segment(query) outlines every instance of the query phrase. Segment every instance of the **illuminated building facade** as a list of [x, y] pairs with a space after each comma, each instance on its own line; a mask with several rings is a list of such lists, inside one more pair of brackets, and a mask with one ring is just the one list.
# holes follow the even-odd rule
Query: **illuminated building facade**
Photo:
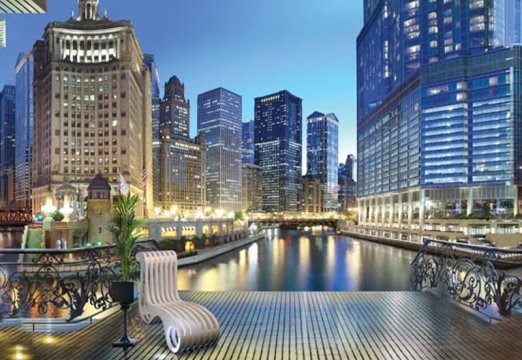
[[160, 105], [161, 100], [160, 91], [160, 84], [159, 73], [154, 55], [150, 54], [144, 54], [144, 62], [149, 69], [151, 77], [151, 98], [152, 120], [152, 160], [153, 164], [152, 168], [153, 192], [153, 199], [155, 204], [159, 201], [160, 185], [160, 175], [159, 173], [160, 165], [159, 161], [160, 157]]
[[172, 76], [165, 85], [165, 95], [160, 104], [160, 122], [159, 129], [161, 146], [159, 160], [159, 206], [165, 210], [169, 210], [174, 207], [182, 213], [190, 212], [194, 213], [198, 210], [203, 210], [206, 205], [205, 174], [205, 145], [204, 136], [200, 135], [193, 141], [189, 138], [190, 128], [190, 101], [185, 98], [185, 87], [177, 76]]
[[365, 2], [365, 24], [358, 38], [358, 160], [357, 164], [359, 223], [364, 225], [387, 226], [397, 224], [411, 230], [422, 230], [426, 219], [478, 216], [486, 210], [495, 217], [514, 216], [520, 212], [519, 187], [522, 183], [522, 128], [519, 123], [521, 112], [522, 59], [521, 36], [521, 0], [481, 0], [459, 1], [382, 0]]
[[119, 193], [119, 174], [123, 176], [132, 193], [139, 194], [142, 200], [138, 213], [147, 216], [152, 213], [153, 206], [152, 191], [152, 166], [151, 77], [132, 25], [129, 21], [112, 21], [107, 16], [98, 16], [98, 0], [79, 0], [79, 15], [64, 22], [52, 22], [46, 27], [43, 40], [37, 41], [33, 48], [34, 66], [34, 106], [33, 197], [33, 210], [41, 209], [47, 197], [55, 193], [56, 188], [67, 181], [84, 193], [90, 180], [99, 173], [107, 178], [115, 194]]
[[302, 209], [303, 194], [302, 183], [302, 100], [285, 90], [280, 92], [261, 97], [255, 99], [255, 164], [262, 168], [263, 201], [263, 210], [267, 212], [296, 212]]
[[30, 209], [32, 206], [31, 198], [32, 180], [33, 135], [34, 116], [33, 109], [33, 89], [34, 67], [33, 57], [31, 53], [23, 53], [19, 55], [15, 69], [16, 75], [16, 104], [17, 102], [16, 117], [15, 136], [16, 140], [15, 157], [15, 199], [18, 207]]
[[[316, 212], [330, 212], [337, 211], [338, 207], [338, 133], [339, 121], [334, 113], [328, 114], [315, 112], [307, 118], [307, 176], [312, 179], [316, 179], [320, 181], [322, 194], [320, 206], [315, 207]], [[306, 198], [306, 185], [305, 187], [305, 200]]]
[[15, 132], [16, 110], [16, 90], [15, 86], [5, 85], [0, 93], [0, 203], [4, 205], [12, 205], [14, 198], [14, 171], [15, 149]]
[[207, 205], [215, 209], [221, 209], [227, 212], [234, 211], [240, 211], [242, 206], [242, 160], [241, 156], [242, 140], [242, 97], [224, 88], [218, 88], [199, 95], [198, 100], [198, 131], [204, 135], [206, 147], [206, 194]]

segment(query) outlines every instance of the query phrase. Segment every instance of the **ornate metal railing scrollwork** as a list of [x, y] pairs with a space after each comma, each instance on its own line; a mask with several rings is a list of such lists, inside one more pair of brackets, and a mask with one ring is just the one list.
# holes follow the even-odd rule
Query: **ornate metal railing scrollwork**
[[[40, 250], [6, 249], [0, 250], [0, 321], [4, 318], [29, 317], [36, 315], [32, 313], [35, 309], [40, 316], [48, 315], [52, 309], [63, 314], [68, 322], [75, 320], [85, 315], [87, 307], [96, 312], [104, 311], [112, 307], [113, 303], [109, 294], [112, 281], [120, 276], [120, 270], [118, 264], [119, 260], [114, 251], [114, 246], [103, 246], [66, 250], [56, 250], [52, 249]], [[156, 242], [150, 240], [139, 243], [139, 250], [158, 250]]]
[[446, 292], [451, 298], [480, 311], [485, 310], [492, 305], [496, 306], [500, 315], [509, 317], [515, 307], [522, 305], [522, 297], [521, 293], [522, 281], [519, 277], [498, 269], [499, 266], [506, 267], [518, 265], [522, 265], [522, 250], [496, 249], [498, 248], [477, 246], [430, 239], [425, 239], [423, 245], [410, 265], [410, 282], [412, 290], [419, 291], [438, 288]]

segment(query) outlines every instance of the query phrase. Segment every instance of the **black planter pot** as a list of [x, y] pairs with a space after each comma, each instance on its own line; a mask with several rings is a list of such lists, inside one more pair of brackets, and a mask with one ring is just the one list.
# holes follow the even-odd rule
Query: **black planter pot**
[[125, 348], [137, 345], [137, 340], [133, 339], [128, 336], [128, 311], [132, 303], [137, 299], [136, 292], [136, 286], [134, 282], [113, 281], [111, 287], [110, 294], [114, 302], [120, 303], [124, 318], [124, 334], [121, 340], [112, 344], [116, 347], [121, 347]]
[[129, 305], [133, 303], [137, 299], [136, 288], [136, 284], [131, 281], [126, 282], [124, 281], [113, 281], [111, 285], [111, 289], [110, 294], [114, 302], [118, 302], [122, 305], [126, 304]]

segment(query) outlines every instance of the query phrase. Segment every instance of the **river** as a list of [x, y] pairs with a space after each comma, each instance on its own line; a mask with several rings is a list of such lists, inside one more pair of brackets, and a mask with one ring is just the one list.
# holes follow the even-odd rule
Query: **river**
[[179, 269], [179, 290], [216, 291], [403, 291], [409, 289], [409, 265], [416, 253], [409, 251], [326, 232], [318, 233], [301, 232], [288, 230], [270, 232], [266, 239], [250, 245], [240, 250], [229, 253], [197, 265]]

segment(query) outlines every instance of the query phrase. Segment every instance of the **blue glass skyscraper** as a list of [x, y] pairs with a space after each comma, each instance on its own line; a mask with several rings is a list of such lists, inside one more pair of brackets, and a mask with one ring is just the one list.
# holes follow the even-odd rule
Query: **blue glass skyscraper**
[[159, 172], [160, 166], [159, 162], [160, 156], [160, 104], [161, 100], [160, 91], [160, 83], [159, 72], [155, 60], [155, 56], [152, 54], [144, 54], [144, 62], [149, 69], [151, 80], [151, 97], [152, 119], [152, 139], [153, 167], [152, 165], [153, 173], [153, 199], [155, 204], [159, 201], [160, 185], [160, 176]]
[[222, 209], [226, 211], [241, 211], [242, 181], [242, 161], [241, 157], [242, 137], [242, 100], [241, 96], [223, 88], [218, 88], [199, 95], [198, 100], [198, 132], [204, 135], [206, 147], [206, 195], [207, 204], [216, 209]]
[[32, 165], [33, 149], [33, 126], [34, 122], [33, 109], [33, 85], [34, 63], [32, 53], [23, 53], [19, 55], [15, 69], [16, 75], [16, 114], [15, 137], [16, 141], [15, 158], [15, 195], [17, 206], [25, 208], [31, 208]]
[[302, 100], [285, 90], [280, 92], [261, 97], [255, 99], [255, 164], [262, 168], [263, 210], [269, 212], [300, 211], [302, 207], [303, 190], [302, 185]]
[[254, 155], [254, 148], [255, 125], [253, 120], [242, 124], [242, 164], [255, 164]]
[[14, 201], [14, 170], [15, 146], [16, 96], [16, 90], [15, 86], [6, 85], [0, 93], [0, 202], [4, 202], [4, 204], [9, 204]]
[[358, 186], [360, 223], [364, 225], [386, 226], [398, 223], [413, 231], [409, 236], [415, 240], [419, 239], [427, 219], [478, 216], [487, 208], [494, 216], [515, 215], [519, 213], [519, 187], [522, 183], [522, 129], [519, 125], [522, 72], [522, 47], [515, 45], [521, 42], [521, 0], [424, 1], [412, 0], [365, 1], [365, 24], [357, 40], [358, 102]]
[[339, 122], [335, 114], [327, 114], [315, 112], [307, 118], [307, 175], [309, 179], [319, 180], [322, 194], [320, 206], [315, 207], [322, 212], [326, 212], [337, 211], [338, 205], [338, 132]]
[[144, 54], [144, 62], [149, 69], [151, 77], [151, 85], [152, 107], [152, 127], [153, 143], [159, 140], [159, 127], [160, 117], [159, 113], [160, 109], [159, 107], [161, 99], [160, 92], [160, 83], [159, 72], [155, 60], [155, 56], [152, 54]]

